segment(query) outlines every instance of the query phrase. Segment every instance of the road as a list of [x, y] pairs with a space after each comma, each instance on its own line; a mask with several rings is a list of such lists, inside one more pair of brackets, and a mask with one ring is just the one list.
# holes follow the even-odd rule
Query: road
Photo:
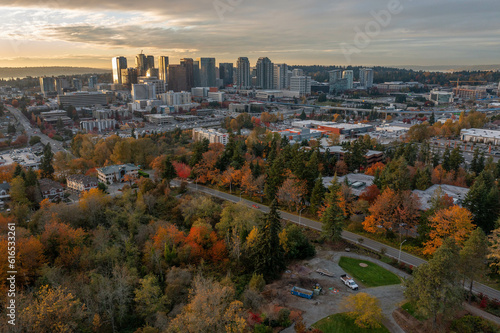
[[6, 108], [21, 124], [24, 127], [26, 134], [29, 138], [33, 136], [38, 136], [41, 138], [41, 142], [45, 145], [50, 142], [52, 150], [55, 153], [59, 151], [66, 151], [62, 146], [62, 142], [52, 139], [40, 132], [40, 130], [36, 128], [36, 129], [33, 128], [28, 120], [22, 113], [19, 109], [13, 107], [6, 104]]
[[[389, 246], [357, 234], [345, 230], [341, 236], [346, 240], [379, 253], [383, 247], [387, 256], [398, 259], [399, 255], [401, 261], [408, 265], [418, 266], [427, 262], [426, 260], [420, 258], [395, 248]], [[261, 204], [246, 200], [234, 195], [208, 188], [200, 185], [188, 184], [188, 188], [192, 190], [210, 195], [227, 201], [236, 202], [241, 202], [251, 208], [258, 207], [259, 210], [265, 213], [269, 213], [269, 207], [265, 206]], [[281, 217], [286, 220], [321, 232], [321, 223], [307, 218], [302, 217], [282, 211], [280, 211]], [[476, 293], [481, 293], [491, 298], [500, 300], [500, 291], [494, 289], [482, 284], [475, 282], [473, 290]], [[180, 185], [180, 181], [173, 181], [172, 184], [177, 186]], [[358, 243], [360, 239], [363, 239], [362, 243]]]

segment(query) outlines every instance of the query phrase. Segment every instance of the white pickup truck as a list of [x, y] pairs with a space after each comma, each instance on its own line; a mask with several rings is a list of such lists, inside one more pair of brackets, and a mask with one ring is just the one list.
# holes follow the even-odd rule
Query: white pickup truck
[[358, 286], [353, 279], [348, 276], [345, 274], [343, 275], [341, 275], [340, 278], [344, 283], [347, 286], [353, 290], [358, 290], [359, 287]]

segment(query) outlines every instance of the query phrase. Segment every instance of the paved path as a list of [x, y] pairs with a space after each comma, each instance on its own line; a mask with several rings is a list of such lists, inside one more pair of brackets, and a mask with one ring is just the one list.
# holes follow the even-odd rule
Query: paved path
[[[404, 251], [400, 253], [399, 249], [394, 248], [387, 245], [348, 231], [344, 231], [342, 235], [344, 239], [357, 244], [359, 239], [363, 239], [362, 246], [377, 252], [380, 252], [383, 247], [387, 256], [398, 259], [399, 255], [401, 261], [409, 265], [418, 266], [426, 262], [426, 260], [420, 258], [405, 252]], [[188, 184], [189, 189], [220, 198], [227, 201], [236, 202], [242, 201], [246, 205], [252, 208], [254, 205], [258, 206], [258, 209], [265, 213], [269, 212], [269, 207], [265, 206], [261, 204], [246, 200], [234, 195], [219, 191], [199, 185], [192, 184]], [[280, 212], [282, 218], [297, 224], [305, 226], [315, 230], [321, 231], [321, 223], [316, 221], [285, 212], [281, 211]], [[488, 296], [490, 298], [500, 300], [500, 291], [479, 283], [475, 282], [472, 290], [476, 293], [481, 293]], [[171, 183], [178, 185], [180, 181], [174, 181]]]
[[474, 315], [481, 317], [494, 323], [500, 326], [500, 318], [492, 314], [477, 308], [473, 306], [466, 302], [464, 302], [463, 305], [465, 310], [473, 314]]

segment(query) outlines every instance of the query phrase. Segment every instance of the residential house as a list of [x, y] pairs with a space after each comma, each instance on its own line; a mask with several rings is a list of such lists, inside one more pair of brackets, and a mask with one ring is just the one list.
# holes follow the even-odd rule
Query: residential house
[[92, 177], [83, 175], [72, 175], [68, 177], [67, 178], [67, 188], [75, 192], [81, 193], [82, 192], [89, 191], [90, 189], [97, 188], [98, 184], [98, 180], [96, 177]]
[[99, 181], [106, 184], [112, 184], [116, 182], [123, 182], [126, 175], [133, 177], [138, 177], [139, 167], [132, 164], [126, 164], [122, 165], [117, 165], [109, 166], [97, 169]]
[[59, 183], [49, 179], [39, 179], [39, 185], [40, 189], [43, 199], [48, 199], [52, 202], [58, 201], [63, 199], [64, 197], [64, 190], [63, 186]]

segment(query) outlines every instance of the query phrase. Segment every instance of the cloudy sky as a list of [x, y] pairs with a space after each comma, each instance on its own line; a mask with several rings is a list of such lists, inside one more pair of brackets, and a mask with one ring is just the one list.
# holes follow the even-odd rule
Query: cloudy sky
[[256, 0], [37, 0], [0, 0], [0, 67], [29, 66], [89, 66], [103, 68], [111, 68], [111, 56], [123, 55], [129, 59], [129, 65], [133, 65], [134, 55], [144, 50], [146, 54], [170, 56], [170, 63], [177, 63], [181, 57], [216, 57], [218, 62], [235, 62], [238, 56], [248, 56], [253, 65], [258, 57], [266, 56], [276, 63], [338, 65], [483, 65], [500, 63], [500, 0]]

